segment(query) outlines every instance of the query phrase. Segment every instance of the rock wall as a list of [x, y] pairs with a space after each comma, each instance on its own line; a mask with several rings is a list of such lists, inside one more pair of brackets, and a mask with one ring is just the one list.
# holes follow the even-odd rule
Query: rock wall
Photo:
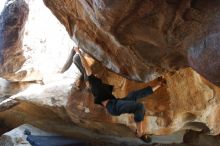
[[[21, 92], [11, 97], [15, 100], [20, 102], [20, 104], [4, 112], [0, 112], [0, 117], [8, 127], [14, 127], [24, 123], [28, 123], [48, 131], [57, 132], [69, 136], [86, 140], [92, 141], [96, 138], [100, 138], [104, 136], [103, 142], [111, 143], [111, 140], [115, 140], [118, 145], [122, 140], [126, 143], [132, 142], [132, 145], [138, 145], [143, 143], [135, 138], [134, 132], [135, 130], [135, 125], [132, 115], [126, 114], [117, 117], [109, 115], [106, 110], [100, 106], [93, 103], [93, 98], [88, 89], [82, 87], [77, 89], [72, 82], [67, 83], [67, 81], [59, 82], [61, 81], [42, 85], [33, 85]], [[218, 124], [219, 122], [219, 88], [202, 78], [195, 72], [189, 68], [180, 71], [174, 74], [166, 74], [167, 85], [154, 94], [139, 101], [145, 105], [146, 112], [146, 116], [144, 121], [145, 125], [145, 129], [149, 134], [158, 135], [170, 135], [173, 133], [183, 130], [203, 131], [212, 135], [218, 135], [220, 131]], [[94, 73], [97, 73], [106, 83], [110, 83], [115, 86], [114, 93], [117, 97], [122, 98], [129, 92], [149, 85], [153, 85], [158, 81], [153, 81], [147, 84], [128, 80], [97, 65], [96, 64]], [[79, 127], [83, 127], [82, 131], [79, 131]], [[54, 126], [47, 126], [48, 124]]]
[[[88, 1], [80, 0], [63, 1], [57, 0], [50, 1], [44, 0], [45, 4], [50, 8], [55, 15], [64, 25], [68, 33], [87, 54], [86, 57], [94, 72], [106, 83], [114, 85], [114, 95], [121, 99], [132, 91], [158, 83], [154, 79], [162, 74], [167, 79], [167, 85], [161, 88], [154, 94], [141, 100], [146, 109], [145, 128], [148, 134], [159, 135], [175, 135], [175, 132], [192, 130], [217, 136], [220, 132], [218, 124], [220, 120], [219, 98], [220, 98], [219, 80], [219, 54], [218, 35], [219, 1], [215, 0], [211, 1], [202, 0], [198, 1], [182, 0], [184, 1], [168, 0], [127, 1], [125, 8], [125, 1], [101, 0]], [[24, 123], [29, 123], [48, 131], [54, 131], [62, 134], [92, 141], [99, 138], [101, 142], [114, 142], [118, 144], [139, 145], [144, 143], [135, 137], [134, 132], [136, 127], [132, 115], [126, 114], [117, 117], [109, 115], [101, 106], [94, 104], [92, 95], [83, 82], [79, 82], [80, 74], [74, 63], [65, 73], [60, 73], [74, 45], [67, 41], [69, 37], [59, 22], [51, 20], [45, 24], [47, 19], [54, 18], [48, 10], [42, 5], [42, 1], [34, 0], [27, 1], [23, 0], [14, 1], [8, 0], [0, 16], [0, 60], [0, 76], [6, 80], [0, 80], [0, 120], [8, 127], [14, 127]], [[200, 76], [199, 73], [205, 77]]]
[[156, 78], [156, 77], [169, 71], [175, 71], [181, 68], [185, 68], [191, 66], [198, 72], [217, 85], [219, 85], [219, 40], [220, 1], [216, 0], [211, 1], [207, 0], [131, 0], [127, 1], [107, 0], [74, 0], [68, 1], [56, 0], [52, 1], [48, 0], [44, 0], [45, 3], [64, 25], [71, 36], [83, 50], [91, 55], [111, 70], [133, 80], [146, 81], [150, 81]]

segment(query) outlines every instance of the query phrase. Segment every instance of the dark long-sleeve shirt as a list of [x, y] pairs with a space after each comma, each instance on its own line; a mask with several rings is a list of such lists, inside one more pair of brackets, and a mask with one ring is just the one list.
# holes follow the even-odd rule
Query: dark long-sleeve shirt
[[102, 83], [102, 80], [98, 78], [93, 75], [89, 75], [91, 76], [88, 76], [88, 80], [90, 84], [92, 93], [93, 94], [95, 98], [94, 102], [95, 104], [99, 104], [102, 105], [102, 101], [104, 101], [110, 99], [116, 99], [114, 95], [112, 94], [113, 88], [113, 86], [111, 85], [106, 84]]

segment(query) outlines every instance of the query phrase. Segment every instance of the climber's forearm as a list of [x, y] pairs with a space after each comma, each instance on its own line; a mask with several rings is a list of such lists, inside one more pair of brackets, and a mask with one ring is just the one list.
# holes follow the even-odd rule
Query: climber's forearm
[[91, 68], [84, 57], [80, 52], [81, 51], [77, 52], [79, 54], [82, 64], [85, 69], [87, 76], [89, 76], [93, 73], [92, 72]]

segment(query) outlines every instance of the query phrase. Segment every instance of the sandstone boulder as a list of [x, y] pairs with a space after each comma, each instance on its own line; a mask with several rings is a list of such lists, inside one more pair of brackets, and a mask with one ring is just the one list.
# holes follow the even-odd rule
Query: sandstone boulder
[[52, 1], [48, 0], [44, 0], [45, 3], [66, 28], [71, 36], [83, 50], [91, 55], [111, 70], [133, 80], [146, 81], [151, 81], [160, 75], [170, 71], [175, 71], [181, 68], [185, 68], [191, 66], [198, 72], [217, 85], [219, 85], [219, 44], [218, 46], [219, 34], [220, 1], [216, 0], [209, 1], [207, 0], [184, 0], [180, 1], [176, 0], [131, 0], [127, 1], [107, 0], [96, 0], [92, 1], [82, 0], [76, 0], [68, 1], [56, 0]]
[[[123, 1], [109, 0], [79, 1], [43, 0], [65, 27], [71, 37], [87, 54], [86, 59], [92, 67], [94, 73], [106, 83], [114, 85], [114, 96], [122, 98], [132, 91], [157, 83], [156, 77], [163, 75], [167, 81], [167, 85], [163, 87], [154, 94], [141, 100], [146, 109], [145, 125], [144, 129], [150, 134], [158, 136], [170, 136], [179, 143], [184, 139], [183, 134], [191, 130], [196, 131], [197, 139], [204, 136], [200, 133], [215, 135], [220, 134], [219, 121], [220, 112], [219, 105], [220, 89], [215, 85], [219, 85], [219, 61], [218, 24], [220, 9], [219, 1], [215, 0], [211, 1], [203, 0], [198, 1], [190, 0], [179, 1], [175, 0], [148, 0], [144, 1], [136, 0]], [[9, 127], [15, 127], [25, 123], [29, 123], [48, 131], [54, 131], [67, 136], [75, 137], [92, 141], [98, 139], [102, 142], [112, 142], [118, 144], [137, 145], [144, 144], [133, 135], [136, 129], [132, 114], [125, 114], [117, 117], [109, 115], [105, 109], [94, 104], [93, 97], [83, 81], [78, 85], [80, 74], [76, 67], [72, 63], [67, 61], [69, 69], [63, 69], [69, 54], [75, 54], [72, 50], [73, 43], [66, 42], [69, 38], [59, 22], [48, 19], [53, 16], [43, 5], [42, 1], [34, 0], [27, 1], [23, 0], [12, 1], [8, 0], [0, 17], [0, 60], [0, 76], [8, 80], [0, 80], [0, 110], [0, 120]], [[179, 131], [184, 131], [178, 140], [175, 136]], [[57, 25], [53, 29], [52, 23]], [[192, 70], [190, 66], [197, 71]]]

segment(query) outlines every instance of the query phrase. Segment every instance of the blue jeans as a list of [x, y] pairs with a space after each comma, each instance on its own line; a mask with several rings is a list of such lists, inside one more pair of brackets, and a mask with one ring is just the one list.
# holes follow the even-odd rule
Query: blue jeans
[[114, 116], [118, 116], [125, 113], [132, 113], [134, 114], [134, 118], [135, 122], [138, 122], [143, 121], [145, 113], [145, 109], [143, 104], [135, 102], [139, 99], [149, 95], [153, 93], [153, 91], [151, 87], [149, 86], [147, 87], [130, 93], [125, 97], [121, 99], [115, 99], [109, 100], [106, 107], [109, 113]]

